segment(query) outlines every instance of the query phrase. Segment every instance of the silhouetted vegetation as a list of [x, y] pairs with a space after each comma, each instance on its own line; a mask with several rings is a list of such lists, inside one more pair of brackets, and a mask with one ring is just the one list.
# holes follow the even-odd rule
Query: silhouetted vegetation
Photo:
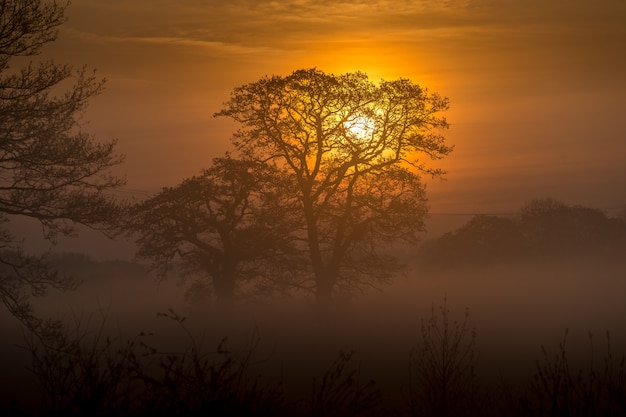
[[606, 333], [606, 352], [599, 358], [595, 357], [592, 334], [588, 334], [591, 351], [586, 367], [579, 362], [571, 363], [566, 350], [567, 330], [555, 354], [551, 355], [545, 347], [541, 346], [542, 356], [538, 361], [532, 381], [514, 395], [509, 388], [504, 390], [503, 402], [500, 406], [500, 415], [541, 417], [554, 416], [559, 417], [612, 416], [626, 416], [626, 357], [616, 358], [611, 350], [610, 333]]
[[569, 256], [581, 257], [599, 255], [620, 255], [626, 247], [626, 223], [622, 217], [610, 218], [602, 210], [578, 206], [569, 206], [561, 202], [548, 198], [533, 200], [521, 208], [515, 216], [508, 217], [500, 216], [478, 215], [456, 230], [445, 234], [439, 238], [424, 243], [419, 251], [419, 259], [423, 265], [452, 267], [460, 265], [472, 265], [518, 261], [557, 259]]
[[312, 398], [307, 416], [314, 417], [330, 416], [337, 417], [343, 416], [354, 417], [368, 415], [375, 416], [382, 411], [379, 407], [381, 403], [381, 392], [377, 389], [373, 380], [363, 383], [359, 379], [359, 369], [346, 369], [355, 353], [354, 351], [347, 353], [341, 353], [337, 359], [322, 377], [321, 381], [314, 381]]
[[229, 117], [243, 125], [231, 138], [239, 159], [230, 156], [219, 158], [202, 176], [190, 179], [136, 206], [127, 228], [139, 234], [140, 254], [152, 259], [162, 270], [178, 258], [207, 280], [218, 298], [227, 299], [244, 290], [294, 289], [310, 293], [321, 302], [327, 302], [335, 295], [386, 282], [398, 268], [397, 258], [387, 248], [394, 242], [415, 243], [423, 229], [427, 211], [425, 193], [420, 174], [441, 176], [442, 170], [425, 166], [422, 158], [439, 159], [452, 152], [440, 132], [447, 127], [447, 121], [438, 114], [448, 109], [448, 100], [428, 91], [405, 79], [372, 83], [364, 73], [328, 74], [316, 69], [297, 70], [286, 77], [267, 77], [235, 89], [217, 116]]
[[433, 307], [430, 319], [421, 323], [421, 345], [411, 352], [409, 368], [409, 383], [407, 397], [410, 416], [481, 416], [476, 366], [475, 332], [467, 327], [469, 311], [461, 323], [451, 320], [446, 298], [443, 303], [439, 308], [439, 315]]
[[226, 348], [225, 338], [214, 353], [202, 351], [184, 325], [185, 318], [170, 311], [161, 315], [175, 321], [188, 339], [188, 348], [180, 352], [163, 351], [149, 343], [150, 334], [141, 333], [135, 338], [125, 342], [104, 336], [103, 328], [106, 316], [102, 318], [99, 328], [94, 332], [79, 322], [72, 333], [59, 333], [58, 337], [44, 342], [32, 337], [27, 346], [32, 356], [32, 370], [43, 390], [42, 414], [53, 416], [169, 416], [208, 415], [231, 416], [275, 416], [283, 401], [280, 385], [265, 385], [260, 379], [249, 374], [255, 341], [238, 357]]
[[155, 196], [134, 206], [126, 222], [126, 229], [138, 234], [139, 255], [152, 261], [160, 276], [165, 276], [169, 269], [179, 266], [177, 273], [193, 280], [191, 291], [207, 290], [221, 302], [227, 302], [250, 286], [254, 288], [253, 292], [267, 295], [287, 285], [287, 280], [281, 277], [288, 271], [294, 271], [296, 256], [290, 248], [291, 238], [289, 233], [297, 226], [290, 221], [290, 209], [286, 206], [279, 207], [277, 200], [285, 188], [280, 175], [268, 165], [250, 160], [238, 160], [227, 156], [215, 159], [212, 167], [204, 171], [202, 175], [184, 180], [178, 187], [164, 189]]
[[[442, 175], [440, 170], [426, 167], [422, 158], [439, 159], [452, 152], [440, 132], [447, 127], [447, 121], [438, 114], [448, 109], [448, 100], [426, 90], [406, 79], [372, 83], [364, 73], [328, 74], [316, 69], [297, 70], [286, 77], [267, 77], [234, 89], [224, 107], [217, 115], [231, 118], [242, 125], [232, 138], [237, 151], [255, 160], [267, 162], [284, 174], [292, 185], [284, 189], [284, 197], [297, 203], [299, 229], [294, 231], [298, 249], [307, 261], [306, 275], [299, 275], [320, 302], [328, 301], [338, 290], [347, 291], [385, 280], [394, 269], [395, 259], [383, 250], [393, 241], [415, 242], [417, 232], [423, 231], [423, 220], [426, 214], [425, 195], [419, 174]], [[415, 170], [406, 169], [407, 162]]]
[[[25, 0], [5, 0], [0, 2], [0, 222], [4, 224], [16, 217], [33, 219], [41, 224], [43, 237], [54, 245], [58, 236], [69, 236], [74, 232], [73, 223], [111, 230], [112, 224], [119, 216], [118, 203], [105, 191], [123, 184], [123, 180], [112, 175], [109, 170], [123, 159], [115, 153], [115, 141], [99, 142], [81, 129], [81, 117], [91, 98], [102, 92], [103, 82], [85, 68], [77, 70], [49, 61], [27, 64], [16, 70], [12, 65], [20, 65], [20, 58], [40, 55], [43, 46], [56, 39], [58, 27], [64, 22], [67, 5], [51, 1]], [[13, 236], [4, 225], [0, 230], [0, 302], [29, 328], [43, 336], [45, 321], [34, 316], [29, 301], [30, 296], [44, 294], [48, 288], [65, 288], [73, 284], [51, 268], [45, 255], [29, 255], [22, 249], [22, 236]]]
[[[483, 383], [478, 375], [484, 358], [478, 358], [477, 335], [469, 328], [468, 312], [461, 322], [454, 320], [445, 300], [421, 325], [421, 341], [408, 353], [409, 373], [398, 376], [398, 387], [402, 387], [404, 403], [386, 401], [387, 393], [372, 380], [362, 380], [361, 370], [366, 364], [354, 365], [355, 352], [341, 353], [326, 371], [313, 380], [310, 398], [285, 397], [282, 380], [272, 380], [255, 371], [258, 360], [256, 351], [261, 338], [255, 334], [243, 349], [233, 350], [224, 338], [215, 350], [205, 350], [185, 326], [185, 318], [171, 310], [161, 315], [177, 325], [186, 347], [181, 350], [165, 349], [154, 344], [153, 335], [142, 333], [128, 341], [107, 337], [103, 331], [106, 315], [102, 316], [97, 328], [91, 330], [89, 321], [75, 323], [74, 329], [59, 332], [54, 340], [28, 339], [27, 348], [32, 358], [31, 369], [40, 386], [39, 397], [34, 390], [30, 397], [39, 399], [35, 414], [43, 416], [171, 416], [204, 415], [231, 416], [373, 416], [386, 415], [409, 416], [626, 416], [626, 357], [614, 357], [608, 332], [605, 351], [599, 353], [594, 350], [593, 339], [589, 335], [590, 357], [571, 361], [566, 348], [567, 331], [554, 356], [543, 346], [532, 378], [527, 381], [502, 381], [499, 386]], [[13, 405], [12, 415], [26, 415]], [[307, 361], [307, 352], [302, 352], [302, 361]]]

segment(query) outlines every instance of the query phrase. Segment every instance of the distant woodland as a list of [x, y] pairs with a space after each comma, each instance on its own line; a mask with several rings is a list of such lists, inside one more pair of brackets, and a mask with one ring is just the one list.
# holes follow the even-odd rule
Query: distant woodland
[[534, 199], [525, 205], [513, 216], [477, 215], [456, 230], [446, 233], [440, 237], [423, 242], [419, 250], [419, 262], [422, 266], [435, 267], [456, 267], [466, 265], [480, 265], [518, 261], [523, 262], [533, 260], [558, 260], [569, 257], [604, 256], [620, 256], [626, 248], [626, 212], [616, 217], [609, 217], [603, 210], [576, 205], [568, 205], [552, 198]]

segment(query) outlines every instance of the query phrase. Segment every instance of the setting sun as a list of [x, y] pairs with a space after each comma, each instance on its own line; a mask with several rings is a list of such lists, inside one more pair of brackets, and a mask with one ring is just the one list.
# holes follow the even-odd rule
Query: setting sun
[[351, 137], [353, 137], [361, 141], [371, 139], [374, 133], [375, 129], [375, 124], [374, 120], [366, 116], [358, 116], [349, 121], [345, 122], [344, 126]]

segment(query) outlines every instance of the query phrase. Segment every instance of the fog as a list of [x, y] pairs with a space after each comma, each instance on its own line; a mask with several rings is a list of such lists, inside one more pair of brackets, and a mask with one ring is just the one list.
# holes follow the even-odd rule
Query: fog
[[[227, 336], [226, 349], [243, 354], [256, 341], [251, 372], [262, 376], [265, 382], [282, 381], [287, 398], [305, 398], [310, 395], [313, 379], [319, 379], [341, 352], [353, 351], [362, 381], [373, 379], [391, 401], [400, 402], [408, 384], [408, 366], [411, 349], [421, 346], [421, 323], [446, 300], [452, 320], [463, 321], [465, 310], [469, 311], [468, 326], [476, 330], [477, 372], [483, 384], [497, 386], [502, 377], [512, 383], [523, 384], [532, 379], [543, 344], [551, 356], [555, 356], [568, 328], [567, 349], [573, 367], [588, 366], [593, 348], [596, 362], [600, 363], [607, 348], [605, 334], [610, 330], [613, 355], [619, 358], [626, 350], [626, 324], [623, 320], [626, 260], [612, 255], [454, 268], [423, 268], [409, 258], [405, 272], [381, 291], [370, 290], [323, 309], [304, 297], [237, 303], [229, 307], [217, 307], [207, 300], [193, 302], [185, 297], [186, 290], [174, 276], [160, 282], [145, 266], [126, 262], [86, 262], [73, 273], [84, 282], [76, 291], [54, 292], [34, 302], [39, 316], [63, 319], [71, 331], [94, 336], [104, 322], [104, 333], [122, 342], [133, 338], [141, 332], [154, 334], [143, 339], [165, 351], [182, 352], [189, 347], [192, 340], [185, 330], [189, 330], [195, 343], [204, 351], [215, 352], [221, 340]], [[36, 381], [28, 370], [30, 357], [24, 346], [24, 335], [16, 320], [2, 311], [2, 358], [6, 365], [1, 376], [2, 406], [6, 407], [10, 398], [16, 398], [23, 405], [31, 401]], [[183, 328], [172, 319], [156, 315], [171, 310], [186, 318]], [[593, 333], [593, 347], [588, 334]]]

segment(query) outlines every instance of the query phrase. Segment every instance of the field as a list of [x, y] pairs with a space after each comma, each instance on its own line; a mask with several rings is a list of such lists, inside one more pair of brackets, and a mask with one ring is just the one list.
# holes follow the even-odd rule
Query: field
[[[584, 259], [474, 267], [461, 270], [421, 270], [413, 264], [391, 285], [381, 292], [371, 291], [322, 309], [307, 300], [270, 300], [219, 308], [208, 303], [186, 301], [184, 289], [172, 279], [158, 283], [143, 267], [124, 262], [89, 262], [74, 271], [85, 281], [77, 291], [52, 294], [36, 302], [38, 314], [63, 319], [72, 333], [80, 336], [90, 349], [103, 349], [104, 337], [96, 346], [92, 339], [99, 334], [110, 336], [115, 350], [142, 332], [154, 334], [139, 339], [163, 352], [189, 355], [192, 342], [212, 362], [224, 358], [215, 352], [223, 338], [227, 338], [223, 346], [236, 359], [249, 358], [245, 374], [259, 379], [267, 386], [279, 385], [288, 403], [310, 404], [315, 380], [318, 390], [325, 373], [342, 352], [354, 352], [345, 370], [356, 370], [359, 387], [373, 379], [384, 403], [396, 410], [407, 410], [411, 388], [410, 371], [415, 379], [415, 358], [424, 344], [422, 328], [432, 316], [443, 326], [440, 308], [446, 302], [451, 338], [455, 321], [462, 324], [468, 311], [466, 332], [461, 344], [469, 343], [474, 329], [476, 384], [482, 391], [497, 392], [506, 384], [524, 390], [528, 389], [541, 364], [558, 365], [559, 345], [564, 339], [570, 375], [587, 375], [592, 365], [597, 372], [602, 371], [607, 351], [606, 334], [609, 330], [614, 372], [618, 371], [619, 360], [626, 351], [626, 323], [624, 319], [623, 295], [626, 289], [626, 260], [595, 257]], [[33, 398], [39, 398], [36, 376], [27, 370], [31, 360], [22, 332], [14, 319], [4, 314], [2, 318], [2, 351], [3, 369], [1, 377], [2, 409], [8, 409], [10, 398], [27, 411], [33, 406]], [[543, 358], [542, 345], [547, 349], [547, 361]], [[175, 317], [186, 317], [182, 323]]]

